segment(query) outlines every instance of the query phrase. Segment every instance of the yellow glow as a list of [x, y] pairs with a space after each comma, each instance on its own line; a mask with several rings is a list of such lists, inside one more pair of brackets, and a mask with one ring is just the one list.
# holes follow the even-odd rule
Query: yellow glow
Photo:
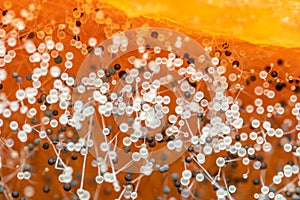
[[152, 18], [158, 20], [163, 19], [167, 19], [194, 30], [219, 35], [223, 35], [232, 36], [252, 43], [290, 47], [300, 47], [300, 2], [296, 0], [237, 0], [186, 0], [182, 1], [168, 0], [128, 0], [124, 1], [116, 0], [100, 0], [125, 12], [130, 17], [144, 16], [148, 18]]

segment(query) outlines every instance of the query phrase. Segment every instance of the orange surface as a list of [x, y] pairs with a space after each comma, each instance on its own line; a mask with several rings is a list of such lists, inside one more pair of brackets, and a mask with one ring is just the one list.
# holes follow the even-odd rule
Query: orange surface
[[[3, 87], [1, 92], [6, 94], [8, 100], [15, 100], [15, 91], [19, 88], [25, 88], [31, 85], [31, 81], [24, 80], [26, 75], [39, 65], [28, 62], [29, 56], [22, 45], [24, 41], [28, 40], [30, 33], [34, 34], [33, 41], [37, 44], [42, 41], [48, 36], [64, 44], [65, 48], [58, 54], [64, 57], [65, 53], [69, 51], [74, 53], [73, 68], [66, 72], [71, 76], [76, 76], [90, 49], [88, 42], [88, 38], [95, 37], [99, 43], [111, 37], [114, 33], [140, 27], [161, 27], [170, 28], [188, 35], [209, 51], [209, 57], [218, 57], [221, 63], [226, 69], [224, 76], [228, 78], [229, 88], [225, 91], [237, 99], [241, 106], [252, 104], [257, 97], [253, 91], [255, 87], [265, 84], [266, 88], [275, 91], [276, 97], [270, 100], [263, 94], [264, 108], [277, 103], [286, 104], [285, 113], [281, 115], [275, 113], [260, 115], [256, 113], [249, 114], [245, 110], [241, 109], [241, 115], [245, 122], [240, 132], [251, 133], [249, 126], [252, 119], [256, 118], [261, 121], [269, 120], [275, 128], [280, 127], [285, 119], [291, 118], [291, 127], [286, 132], [288, 137], [268, 139], [274, 148], [268, 153], [260, 152], [268, 166], [266, 170], [256, 170], [249, 166], [249, 177], [247, 181], [241, 181], [242, 175], [248, 170], [240, 161], [229, 163], [222, 170], [221, 183], [223, 183], [223, 175], [232, 180], [227, 183], [237, 185], [237, 191], [232, 196], [236, 199], [253, 199], [253, 194], [259, 192], [262, 185], [252, 185], [252, 179], [259, 178], [267, 185], [271, 185], [273, 176], [290, 160], [299, 166], [299, 158], [283, 151], [281, 145], [289, 139], [293, 145], [300, 145], [297, 136], [298, 132], [293, 129], [297, 123], [295, 117], [290, 114], [294, 103], [289, 101], [290, 95], [294, 94], [300, 99], [300, 94], [295, 92], [295, 88], [299, 86], [299, 66], [300, 40], [297, 2], [261, 1], [252, 1], [248, 3], [235, 2], [231, 1], [187, 2], [181, 5], [176, 4], [172, 1], [153, 1], [146, 3], [139, 1], [128, 1], [124, 2], [112, 0], [108, 2], [84, 1], [68, 1], [59, 3], [54, 1], [4, 1], [0, 4], [1, 11], [14, 10], [19, 17], [21, 9], [32, 10], [33, 15], [26, 20], [26, 28], [17, 34], [17, 46], [13, 48], [17, 53], [17, 57], [10, 63], [5, 66], [8, 76], [7, 80], [2, 81]], [[61, 153], [62, 160], [67, 164], [73, 167], [74, 185], [70, 191], [64, 191], [63, 186], [57, 179], [62, 170], [55, 170], [54, 166], [48, 164], [48, 159], [55, 154], [51, 145], [48, 151], [42, 148], [43, 143], [51, 142], [41, 138], [41, 144], [36, 146], [30, 152], [26, 146], [34, 141], [39, 135], [35, 132], [30, 133], [26, 143], [19, 142], [15, 132], [10, 130], [9, 123], [14, 119], [20, 124], [29, 123], [29, 117], [17, 112], [7, 119], [1, 116], [5, 124], [1, 128], [1, 179], [0, 184], [5, 187], [5, 192], [1, 194], [0, 199], [12, 199], [12, 191], [19, 191], [19, 197], [30, 199], [76, 199], [76, 191], [80, 185], [84, 157], [77, 153]], [[202, 170], [196, 163], [184, 164], [184, 158], [189, 155], [188, 151], [175, 162], [171, 164], [168, 172], [162, 174], [156, 171], [150, 176], [146, 176], [141, 179], [137, 190], [139, 199], [154, 199], [160, 196], [164, 199], [174, 198], [181, 199], [171, 178], [172, 171], [181, 174], [185, 166], [192, 170]], [[97, 184], [94, 180], [98, 173], [96, 167], [90, 166], [94, 158], [92, 152], [87, 158], [87, 165], [84, 178], [84, 188], [90, 191], [91, 199], [114, 199], [119, 197], [120, 192], [115, 192], [111, 184]], [[210, 182], [206, 181], [202, 183], [195, 183], [191, 188], [191, 192], [200, 194], [186, 199], [216, 199], [216, 195]], [[203, 166], [213, 176], [218, 173], [218, 168], [215, 163], [217, 156], [226, 156], [226, 151], [215, 155], [210, 155]], [[48, 75], [40, 79], [42, 85], [38, 91], [38, 97], [43, 93], [48, 93], [55, 79]], [[31, 180], [18, 180], [16, 176], [18, 172], [23, 171], [24, 163], [28, 163], [31, 167]], [[260, 79], [258, 74], [267, 66], [272, 66], [271, 71], [278, 71], [278, 76], [274, 78], [269, 75], [265, 80]], [[285, 178], [277, 188], [285, 188], [288, 183], [295, 183], [291, 188], [299, 186], [297, 174], [289, 178]], [[73, 127], [68, 127], [62, 135], [75, 141], [79, 137]], [[118, 62], [122, 67], [130, 65], [125, 59], [138, 52], [133, 52], [114, 61], [112, 65]], [[39, 110], [40, 104], [36, 103], [31, 106], [38, 109], [37, 119], [39, 124], [46, 113]], [[11, 76], [15, 72], [24, 78], [23, 84], [18, 84]], [[7, 138], [12, 138], [16, 141], [14, 147], [10, 148], [4, 145]], [[124, 178], [125, 173], [121, 172], [118, 176], [121, 186], [126, 183]], [[74, 33], [76, 21], [81, 21], [80, 33]], [[279, 91], [275, 90], [277, 83], [285, 83], [286, 87]], [[168, 185], [171, 190], [169, 194], [163, 194], [162, 188]], [[0, 28], [8, 32], [12, 30], [14, 26], [10, 25]], [[46, 193], [42, 190], [45, 185], [51, 186], [50, 192]], [[230, 82], [229, 78], [232, 73], [237, 75], [236, 80]], [[234, 60], [239, 60], [239, 67], [231, 66]], [[252, 145], [253, 141], [246, 140], [242, 145]], [[58, 105], [54, 104], [48, 107], [52, 109], [58, 109]], [[50, 61], [50, 66], [55, 64], [53, 55]], [[55, 128], [53, 134], [59, 136], [58, 128]], [[79, 157], [75, 161], [70, 157], [75, 154]], [[252, 75], [256, 76], [256, 81], [249, 81]], [[241, 91], [237, 88], [238, 84], [245, 88]], [[74, 41], [79, 35], [81, 43]], [[225, 51], [232, 52], [230, 56], [225, 55]], [[59, 115], [53, 118], [57, 119], [63, 110], [59, 110]], [[57, 64], [63, 70], [63, 64]], [[133, 179], [140, 175], [134, 174]], [[48, 128], [48, 124], [41, 128]], [[277, 61], [282, 60], [282, 64]]]
[[122, 10], [130, 17], [135, 17], [144, 16], [151, 19], [171, 21], [184, 27], [189, 31], [195, 31], [199, 33], [205, 32], [214, 35], [224, 35], [250, 42], [256, 44], [261, 44], [291, 47], [299, 47], [299, 33], [300, 23], [299, 14], [300, 5], [298, 1], [266, 0], [243, 1], [233, 0], [196, 0], [186, 1], [178, 3], [171, 0], [155, 0], [151, 1], [137, 0], [132, 0], [123, 2], [116, 0], [104, 0], [104, 2], [109, 4]]

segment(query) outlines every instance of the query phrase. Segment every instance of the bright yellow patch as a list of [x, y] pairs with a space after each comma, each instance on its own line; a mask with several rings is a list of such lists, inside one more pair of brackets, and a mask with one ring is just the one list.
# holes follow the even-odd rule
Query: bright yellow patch
[[125, 12], [130, 17], [134, 17], [143, 16], [159, 20], [162, 19], [167, 19], [192, 30], [201, 31], [217, 35], [227, 35], [257, 44], [262, 44], [289, 47], [300, 47], [300, 2], [297, 0], [212, 0], [185, 0], [181, 1], [171, 0], [126, 0], [122, 1], [118, 0], [100, 0], [107, 3]]

